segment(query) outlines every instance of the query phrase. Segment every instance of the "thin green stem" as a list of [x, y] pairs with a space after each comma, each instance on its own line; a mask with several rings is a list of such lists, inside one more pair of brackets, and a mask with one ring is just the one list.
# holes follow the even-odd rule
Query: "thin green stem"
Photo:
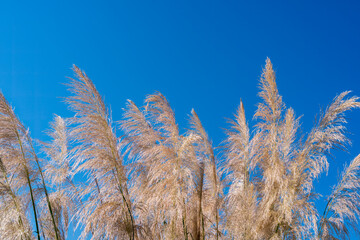
[[59, 231], [56, 224], [52, 208], [48, 193], [45, 182], [41, 166], [40, 165], [39, 160], [35, 152], [35, 150], [32, 144], [32, 142], [29, 136], [26, 133], [26, 136], [32, 150], [34, 157], [35, 160], [40, 174], [42, 183], [46, 197], [47, 202], [52, 221], [54, 227], [56, 240], [60, 240], [59, 235]]
[[[36, 227], [37, 236], [38, 240], [40, 240], [40, 234], [38, 221], [36, 207], [34, 198], [33, 193], [32, 185], [31, 184], [30, 175], [28, 169], [26, 165], [26, 159], [25, 154], [19, 132], [18, 131], [16, 123], [13, 122], [14, 126], [14, 128], [17, 138], [20, 148], [22, 155], [23, 160], [22, 164], [24, 168], [27, 180], [28, 185], [29, 187], [32, 204], [33, 209], [34, 213], [34, 216]], [[13, 120], [12, 117], [11, 119]]]

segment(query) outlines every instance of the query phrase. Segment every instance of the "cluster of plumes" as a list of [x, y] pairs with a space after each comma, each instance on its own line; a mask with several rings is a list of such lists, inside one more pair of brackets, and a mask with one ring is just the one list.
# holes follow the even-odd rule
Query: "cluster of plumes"
[[128, 152], [128, 156], [131, 161], [129, 165], [131, 183], [131, 194], [134, 200], [139, 223], [143, 226], [148, 238], [153, 239], [200, 239], [219, 238], [221, 232], [219, 228], [220, 194], [221, 190], [214, 153], [209, 139], [196, 113], [192, 111], [191, 121], [192, 129], [182, 136], [175, 121], [174, 113], [165, 97], [161, 93], [148, 96], [145, 101], [146, 106], [140, 110], [132, 101], [128, 101], [121, 127], [125, 133], [123, 141]]
[[[0, 239], [67, 239], [68, 230], [76, 226], [81, 232], [80, 239], [192, 239], [348, 239], [351, 227], [356, 230], [360, 212], [360, 154], [345, 169], [338, 184], [334, 188], [322, 213], [316, 209], [313, 182], [330, 167], [326, 156], [335, 148], [344, 149], [349, 142], [345, 135], [345, 111], [360, 107], [357, 97], [348, 97], [349, 91], [338, 95], [322, 115], [313, 129], [303, 138], [298, 137], [299, 120], [292, 109], [285, 106], [278, 92], [271, 62], [268, 58], [259, 84], [261, 101], [254, 116], [256, 123], [254, 130], [250, 131], [242, 101], [226, 133], [227, 137], [219, 151], [214, 151], [211, 141], [195, 111], [191, 111], [188, 130], [182, 134], [176, 122], [174, 113], [167, 99], [160, 92], [147, 96], [144, 106], [139, 107], [129, 99], [124, 110], [123, 119], [115, 125], [108, 109], [94, 85], [84, 72], [74, 65], [75, 78], [68, 84], [71, 95], [65, 100], [75, 116], [65, 119], [56, 115], [48, 133], [51, 141], [40, 143], [42, 151], [38, 154], [29, 133], [16, 116], [4, 96], [0, 93]], [[118, 137], [116, 130], [121, 131], [122, 135]]]

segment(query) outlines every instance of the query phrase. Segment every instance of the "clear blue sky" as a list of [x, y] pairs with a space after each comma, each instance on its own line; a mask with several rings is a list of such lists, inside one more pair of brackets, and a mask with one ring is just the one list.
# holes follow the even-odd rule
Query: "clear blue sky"
[[[181, 129], [188, 128], [187, 120], [192, 107], [197, 111], [215, 145], [219, 144], [225, 137], [223, 129], [227, 127], [226, 118], [231, 118], [242, 97], [249, 123], [258, 103], [258, 81], [267, 56], [271, 59], [276, 71], [279, 90], [286, 104], [294, 108], [297, 115], [302, 115], [302, 132], [308, 132], [321, 108], [325, 108], [336, 95], [345, 90], [353, 90], [353, 94], [360, 96], [360, 4], [355, 1], [303, 1], [223, 1], [135, 1], [13, 1], [0, 2], [0, 88], [14, 107], [21, 120], [29, 127], [34, 138], [45, 139], [44, 131], [55, 113], [67, 117], [71, 115], [60, 97], [67, 96], [66, 87], [61, 84], [67, 81], [66, 76], [72, 76], [71, 65], [76, 64], [88, 74], [113, 111], [113, 120], [120, 120], [126, 99], [132, 99], [140, 106], [145, 96], [156, 91], [162, 92], [169, 100], [174, 109]], [[329, 175], [323, 175], [316, 188], [325, 195], [334, 183], [344, 163], [360, 153], [360, 111], [354, 111], [347, 115], [349, 120], [348, 128], [353, 144], [348, 153], [336, 153], [331, 161]], [[318, 205], [322, 207], [322, 200]]]

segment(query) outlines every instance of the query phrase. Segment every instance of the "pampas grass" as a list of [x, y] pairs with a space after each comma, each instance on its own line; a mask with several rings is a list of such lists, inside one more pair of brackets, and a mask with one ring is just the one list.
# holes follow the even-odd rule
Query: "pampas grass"
[[182, 131], [177, 124], [174, 112], [167, 98], [158, 92], [147, 96], [142, 107], [129, 100], [123, 110], [123, 118], [117, 122], [113, 122], [109, 109], [90, 78], [79, 67], [73, 66], [75, 77], [70, 79], [68, 85], [70, 95], [65, 101], [74, 115], [66, 119], [56, 115], [47, 132], [51, 140], [36, 145], [29, 132], [19, 120], [4, 96], [0, 93], [0, 239], [67, 239], [71, 226], [76, 226], [81, 233], [80, 239], [184, 239], [188, 240], [221, 239], [349, 239], [351, 230], [357, 231], [360, 212], [360, 156], [353, 159], [344, 169], [338, 183], [327, 198], [325, 209], [317, 209], [316, 200], [319, 195], [314, 190], [314, 183], [330, 166], [327, 156], [335, 149], [345, 149], [350, 142], [345, 133], [345, 113], [360, 106], [359, 99], [346, 91], [337, 96], [320, 117], [311, 131], [304, 136], [299, 136], [300, 120], [293, 109], [286, 106], [277, 88], [275, 74], [271, 61], [267, 59], [260, 81], [260, 102], [254, 115], [255, 124], [253, 130], [249, 126], [242, 100], [226, 131], [226, 138], [218, 150], [214, 147], [195, 110], [190, 111], [188, 130]]

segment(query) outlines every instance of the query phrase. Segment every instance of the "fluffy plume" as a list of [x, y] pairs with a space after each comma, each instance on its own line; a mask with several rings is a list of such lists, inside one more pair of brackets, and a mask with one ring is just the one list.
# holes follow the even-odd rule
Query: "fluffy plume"
[[75, 117], [72, 118], [71, 134], [77, 146], [75, 148], [76, 153], [74, 157], [75, 161], [73, 165], [75, 173], [84, 175], [89, 179], [87, 183], [82, 186], [80, 197], [83, 203], [77, 215], [79, 222], [84, 225], [83, 238], [91, 234], [93, 239], [106, 238], [127, 238], [134, 239], [136, 234], [136, 229], [134, 221], [133, 210], [127, 187], [127, 179], [122, 157], [118, 149], [116, 133], [112, 125], [111, 117], [102, 99], [91, 80], [78, 67], [74, 66], [73, 69], [76, 74], [76, 79], [71, 79], [69, 86], [69, 90], [73, 95], [66, 100], [71, 110], [75, 112]]
[[220, 207], [222, 203], [222, 183], [219, 177], [219, 173], [213, 147], [211, 142], [195, 110], [192, 110], [191, 115], [190, 123], [192, 127], [192, 133], [199, 135], [198, 141], [195, 142], [195, 148], [197, 155], [197, 164], [198, 170], [196, 176], [197, 182], [198, 206], [197, 211], [198, 213], [196, 225], [198, 229], [195, 239], [202, 239], [206, 236], [216, 239], [220, 238], [222, 232], [220, 226]]
[[320, 222], [319, 235], [322, 239], [350, 239], [349, 232], [349, 226], [357, 231], [358, 229], [357, 225], [360, 212], [360, 197], [359, 193], [360, 187], [360, 155], [358, 155], [343, 172], [342, 177], [338, 185], [334, 189], [328, 200], [327, 204]]
[[[5, 218], [4, 218], [4, 224], [8, 224], [8, 220], [17, 222], [21, 225], [18, 229], [24, 234], [14, 233], [14, 236], [20, 236], [25, 235], [26, 239], [30, 237], [30, 235], [27, 231], [26, 220], [23, 216], [23, 208], [27, 206], [30, 201], [32, 206], [36, 228], [37, 238], [40, 239], [40, 232], [38, 214], [38, 200], [41, 196], [41, 192], [45, 194], [46, 203], [44, 207], [50, 212], [52, 232], [54, 233], [55, 239], [59, 239], [59, 234], [52, 210], [52, 208], [45, 182], [42, 169], [37, 155], [34, 149], [33, 144], [28, 132], [16, 116], [13, 110], [6, 100], [4, 96], [0, 93], [0, 136], [1, 156], [3, 169], [3, 173], [6, 183], [7, 181], [7, 174], [10, 174], [11, 178], [15, 180], [14, 182], [8, 182], [8, 190], [16, 194], [22, 189], [26, 188], [28, 190], [22, 192], [21, 196], [13, 196], [13, 203], [18, 214], [12, 214]], [[40, 189], [34, 189], [35, 181], [38, 176], [40, 178], [38, 184]], [[17, 203], [21, 198], [22, 204]], [[15, 219], [8, 219], [15, 216]]]
[[231, 121], [231, 129], [227, 131], [226, 148], [226, 157], [227, 159], [225, 169], [227, 170], [226, 174], [227, 183], [229, 186], [229, 191], [226, 197], [226, 207], [227, 217], [226, 226], [232, 236], [234, 237], [238, 236], [244, 239], [255, 239], [257, 235], [256, 230], [256, 222], [257, 192], [254, 183], [252, 182], [253, 178], [250, 174], [254, 162], [256, 158], [256, 149], [255, 147], [258, 142], [258, 135], [251, 140], [250, 139], [250, 134], [248, 125], [246, 121], [244, 107], [241, 100], [236, 116], [235, 114], [235, 121]]
[[[55, 116], [54, 121], [51, 125], [51, 129], [48, 133], [52, 140], [50, 143], [43, 143], [43, 150], [47, 156], [47, 161], [44, 168], [45, 178], [49, 184], [50, 188], [53, 190], [50, 194], [50, 198], [56, 218], [55, 220], [58, 227], [61, 239], [66, 239], [69, 225], [71, 218], [75, 212], [75, 206], [80, 203], [77, 198], [77, 193], [76, 188], [72, 180], [73, 172], [71, 168], [70, 163], [72, 160], [73, 153], [68, 148], [68, 131], [65, 120], [59, 116]], [[42, 223], [44, 230], [44, 234], [49, 239], [54, 239], [55, 237], [51, 228], [51, 219], [49, 214], [47, 211], [42, 218]], [[44, 205], [44, 201], [40, 202]]]

